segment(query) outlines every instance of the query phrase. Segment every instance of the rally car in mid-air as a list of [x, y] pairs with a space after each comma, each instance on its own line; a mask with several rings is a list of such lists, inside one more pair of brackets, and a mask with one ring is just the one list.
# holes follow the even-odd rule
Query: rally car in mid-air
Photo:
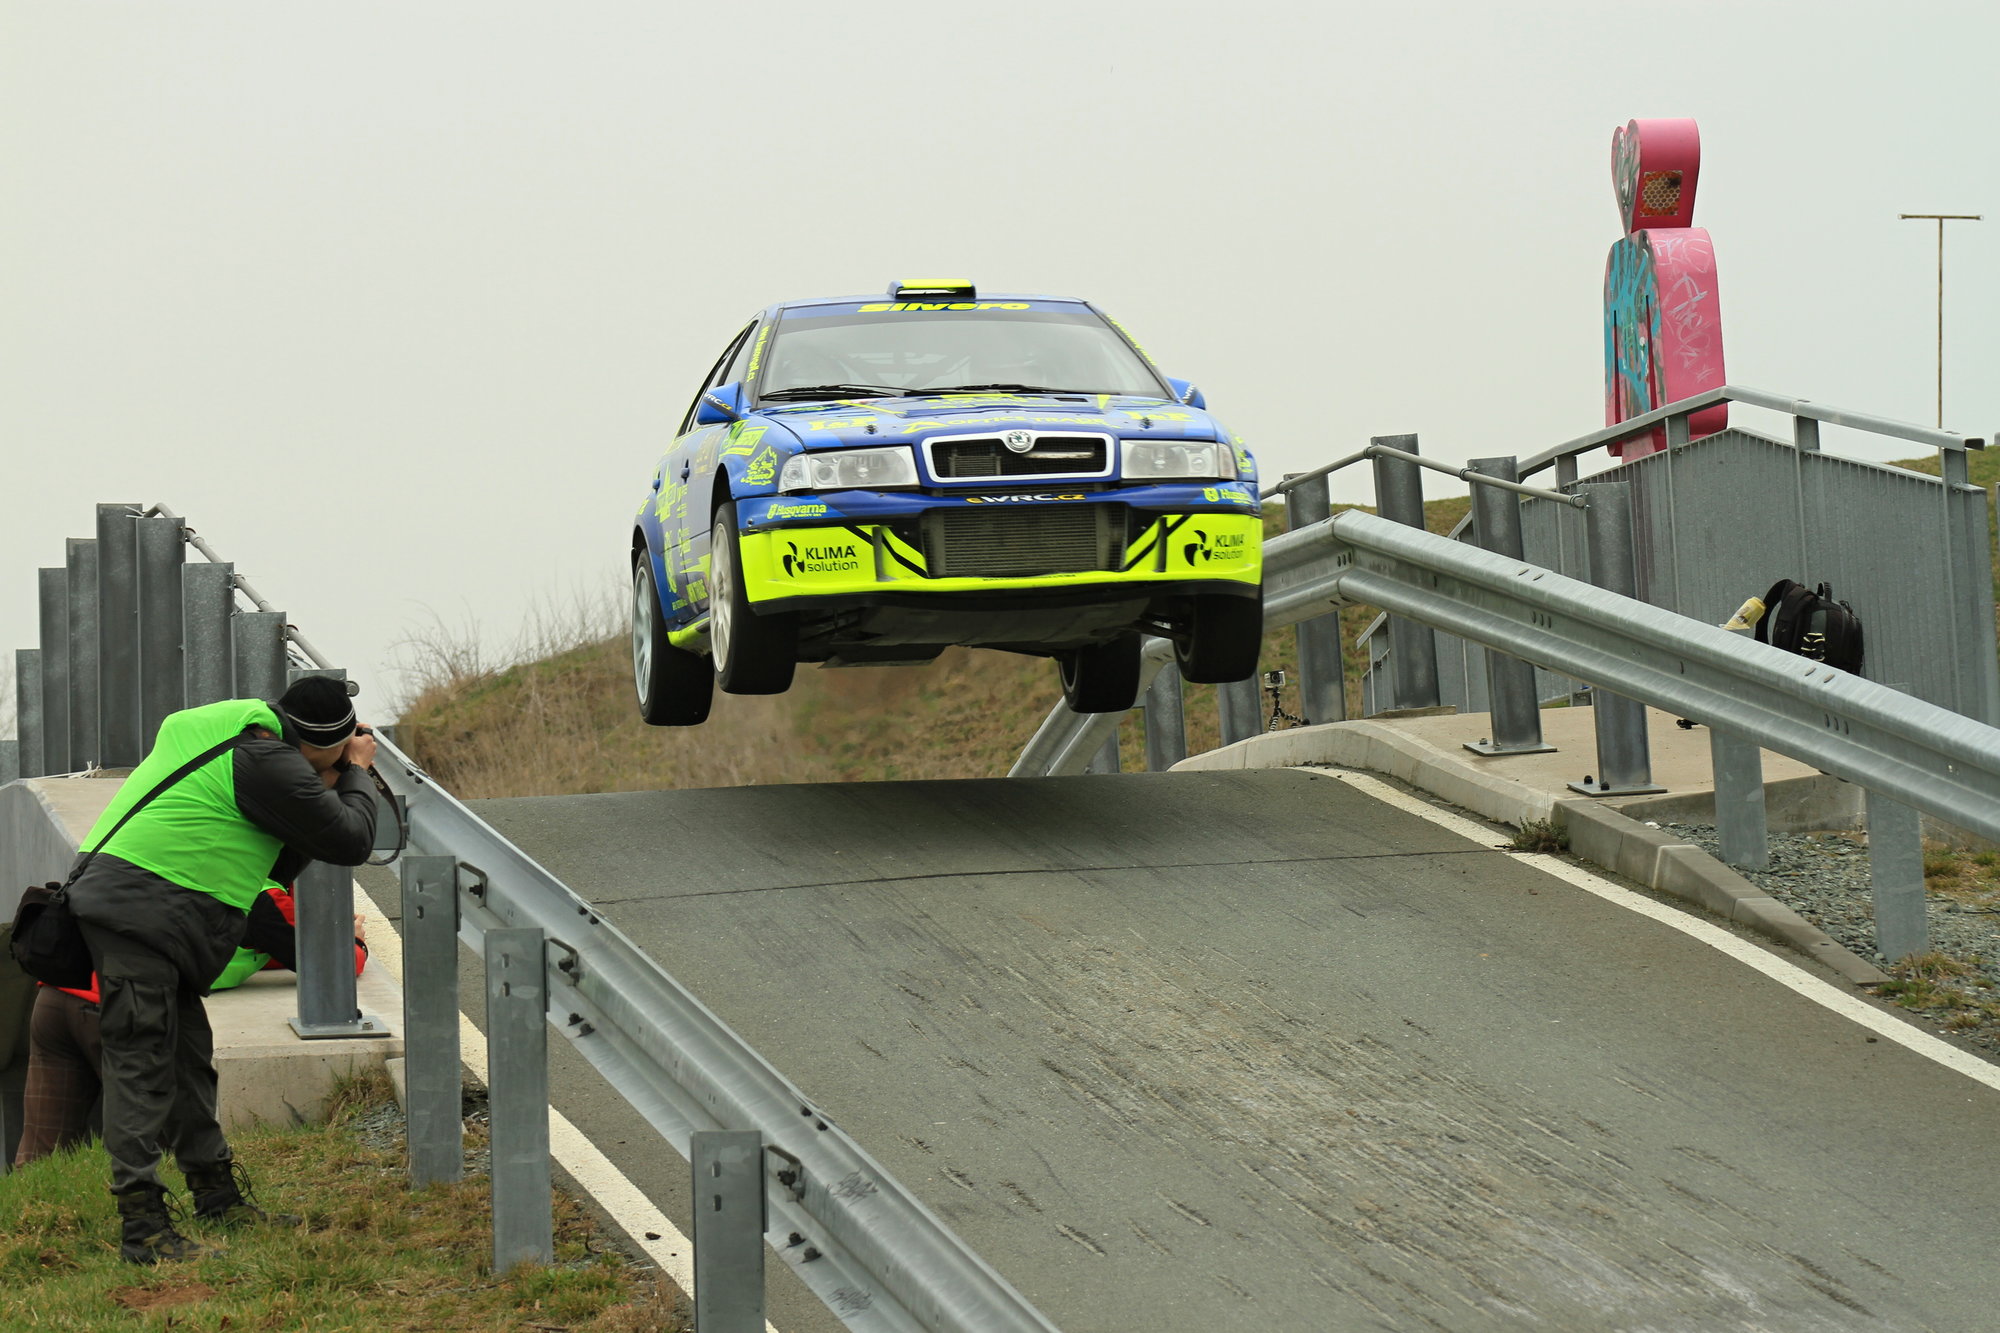
[[1083, 300], [979, 293], [969, 284], [903, 284], [884, 296], [792, 301], [763, 310], [724, 349], [655, 470], [631, 532], [633, 661], [641, 713], [653, 725], [693, 725], [708, 717], [714, 685], [736, 694], [783, 693], [800, 661], [836, 666], [927, 662], [953, 644], [1053, 657], [1068, 705], [1079, 712], [1123, 711], [1136, 701], [1141, 632], [1170, 637], [1186, 680], [1235, 681], [1254, 673], [1262, 631], [1260, 506], [1253, 460], [1186, 382], [1166, 379], [1116, 323]]

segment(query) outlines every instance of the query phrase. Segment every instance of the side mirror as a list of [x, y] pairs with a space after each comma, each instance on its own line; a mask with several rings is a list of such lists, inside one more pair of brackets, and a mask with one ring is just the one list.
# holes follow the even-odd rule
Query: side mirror
[[742, 381], [728, 383], [703, 391], [696, 404], [695, 424], [704, 426], [731, 423], [744, 417], [743, 402], [746, 387]]
[[1178, 402], [1199, 409], [1205, 409], [1206, 405], [1205, 398], [1201, 391], [1188, 380], [1169, 377], [1167, 381]]

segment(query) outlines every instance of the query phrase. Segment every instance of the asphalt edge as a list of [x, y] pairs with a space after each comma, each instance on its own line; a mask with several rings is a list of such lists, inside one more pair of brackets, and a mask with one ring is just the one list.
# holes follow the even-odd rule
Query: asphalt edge
[[1516, 827], [1532, 821], [1549, 821], [1567, 834], [1572, 855], [1754, 931], [1818, 960], [1856, 987], [1889, 981], [1883, 970], [1854, 953], [1697, 846], [1590, 798], [1561, 799], [1546, 791], [1479, 769], [1476, 763], [1382, 723], [1364, 720], [1319, 725], [1263, 734], [1176, 763], [1174, 771], [1333, 766], [1363, 770], [1396, 779], [1485, 818]]

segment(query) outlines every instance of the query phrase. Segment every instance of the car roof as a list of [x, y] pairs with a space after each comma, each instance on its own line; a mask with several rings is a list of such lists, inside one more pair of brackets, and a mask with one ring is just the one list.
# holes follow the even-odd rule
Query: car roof
[[[802, 298], [773, 303], [760, 312], [760, 316], [774, 316], [788, 311], [816, 307], [885, 303], [918, 298], [902, 298], [882, 293], [871, 293], [836, 297]], [[1090, 304], [1082, 298], [1037, 294], [980, 292], [970, 299], [980, 304], [1008, 302], [1031, 302], [1083, 306]]]

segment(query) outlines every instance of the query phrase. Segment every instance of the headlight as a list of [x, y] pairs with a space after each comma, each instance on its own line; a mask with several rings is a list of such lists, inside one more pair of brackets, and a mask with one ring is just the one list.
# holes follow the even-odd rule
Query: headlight
[[914, 486], [918, 483], [913, 451], [906, 447], [893, 448], [837, 450], [796, 454], [787, 460], [780, 474], [778, 488], [783, 493], [906, 486]]
[[1194, 478], [1213, 479], [1235, 479], [1237, 471], [1233, 450], [1223, 443], [1198, 441], [1166, 441], [1137, 439], [1123, 441], [1122, 477], [1127, 480]]

